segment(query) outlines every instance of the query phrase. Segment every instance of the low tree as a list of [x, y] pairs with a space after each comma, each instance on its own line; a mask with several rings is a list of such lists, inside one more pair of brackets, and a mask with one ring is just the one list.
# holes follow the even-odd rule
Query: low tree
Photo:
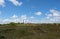
[[10, 23], [9, 24], [9, 25], [14, 26], [16, 26], [16, 23], [12, 22]]
[[0, 24], [1, 27], [3, 25], [1, 24]]

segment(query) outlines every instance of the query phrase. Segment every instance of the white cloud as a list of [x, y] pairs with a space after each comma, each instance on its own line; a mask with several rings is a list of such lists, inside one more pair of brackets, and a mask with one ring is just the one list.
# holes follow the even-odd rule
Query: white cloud
[[17, 19], [19, 17], [16, 15], [14, 15], [10, 18]]
[[37, 12], [34, 14], [39, 15], [43, 14], [41, 13], [43, 12]]
[[60, 11], [53, 9], [51, 9], [49, 14], [45, 15], [47, 16], [46, 19], [46, 23], [48, 19], [48, 22], [56, 23], [57, 21], [57, 23], [60, 22]]
[[8, 19], [4, 19], [2, 22], [2, 24], [6, 24], [12, 22]]
[[17, 6], [21, 6], [23, 3], [16, 0], [8, 0], [11, 2], [15, 5]]
[[27, 16], [25, 15], [21, 15], [21, 19], [26, 20], [27, 18]]
[[[52, 9], [48, 12], [51, 12], [45, 15], [47, 16], [43, 18], [39, 20], [40, 19], [35, 19], [35, 17], [33, 16], [28, 17], [27, 15], [22, 15], [19, 17], [16, 15], [14, 15], [7, 19], [0, 20], [0, 23], [5, 23], [14, 22], [18, 23], [16, 22], [23, 22], [23, 19], [25, 23], [60, 23], [60, 11], [53, 9], [52, 11]], [[59, 15], [55, 15], [55, 13], [57, 14]]]
[[3, 22], [2, 18], [1, 20], [0, 18], [0, 24], [4, 23]]
[[56, 9], [51, 9], [50, 11], [53, 15], [54, 16], [60, 16], [60, 11], [54, 10]]
[[49, 15], [48, 17], [45, 18], [50, 19]]
[[11, 18], [7, 18], [7, 19], [0, 20], [0, 24], [6, 24], [12, 22], [18, 23], [19, 21], [21, 23], [23, 21], [18, 18], [16, 19]]
[[0, 0], [0, 6], [6, 7], [5, 6], [5, 1], [4, 0]]
[[35, 17], [33, 16], [29, 17], [32, 19]]
[[52, 14], [45, 14], [50, 17], [54, 15]]
[[6, 24], [12, 22], [18, 23], [18, 22], [22, 23], [24, 19], [25, 24], [27, 21], [28, 20], [26, 15], [21, 15], [20, 19], [17, 15], [12, 15], [14, 16], [4, 19], [0, 19], [0, 24]]
[[2, 23], [5, 24], [12, 22], [16, 22], [14, 23], [20, 22], [20, 20], [17, 15], [13, 15], [13, 16], [6, 19], [2, 20]]

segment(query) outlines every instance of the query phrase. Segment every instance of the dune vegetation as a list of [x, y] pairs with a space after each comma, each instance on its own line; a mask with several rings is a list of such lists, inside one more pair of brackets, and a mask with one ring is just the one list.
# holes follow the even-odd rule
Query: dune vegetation
[[8, 24], [0, 24], [0, 39], [60, 39], [60, 24], [59, 23], [47, 24], [36, 24], [26, 23], [28, 24], [20, 23], [16, 23], [12, 22]]

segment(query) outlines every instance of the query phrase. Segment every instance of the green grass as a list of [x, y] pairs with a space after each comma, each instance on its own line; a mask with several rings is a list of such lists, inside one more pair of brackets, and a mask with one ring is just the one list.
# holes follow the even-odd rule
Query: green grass
[[23, 24], [17, 23], [19, 24], [14, 23], [10, 24], [12, 23], [8, 24], [6, 24], [2, 25], [4, 24], [0, 25], [0, 39], [60, 39], [60, 24], [56, 25], [58, 24], [25, 24], [21, 23]]

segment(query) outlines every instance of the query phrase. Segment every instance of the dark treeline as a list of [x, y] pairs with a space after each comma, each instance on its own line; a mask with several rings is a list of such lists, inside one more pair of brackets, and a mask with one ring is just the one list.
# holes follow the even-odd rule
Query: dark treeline
[[60, 25], [60, 23], [39, 23], [41, 24], [37, 23], [21, 23], [17, 22], [19, 23], [12, 22], [11, 23], [5, 24], [0, 24], [0, 26], [37, 26], [44, 25], [48, 25], [48, 26], [52, 25], [55, 26], [53, 25], [58, 26]]

